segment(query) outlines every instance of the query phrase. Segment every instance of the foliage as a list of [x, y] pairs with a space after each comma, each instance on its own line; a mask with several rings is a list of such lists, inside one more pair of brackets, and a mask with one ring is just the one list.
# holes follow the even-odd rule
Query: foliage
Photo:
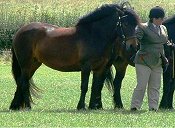
[[78, 18], [94, 8], [98, 6], [104, 2], [99, 2], [90, 6], [88, 6], [88, 2], [86, 1], [82, 1], [80, 0], [72, 3], [70, 0], [65, 0], [67, 1], [61, 0], [57, 1], [55, 0], [51, 1], [49, 0], [45, 1], [25, 0], [12, 0], [4, 1], [4, 0], [0, 2], [0, 49], [9, 48], [11, 47], [12, 39], [14, 35], [15, 32], [22, 26], [31, 22], [44, 22], [57, 25], [60, 26], [69, 27], [67, 26], [72, 26], [77, 22]]
[[[75, 25], [79, 18], [80, 17], [105, 3], [110, 3], [119, 2], [123, 0], [92, 0], [94, 1], [86, 0], [0, 0], [0, 49], [9, 48], [11, 47], [12, 39], [15, 33], [22, 25], [27, 24], [31, 22], [44, 22], [61, 26], [67, 27]], [[175, 6], [174, 0], [146, 0], [142, 1], [134, 0], [130, 0], [130, 1], [132, 5], [141, 17], [142, 21], [146, 21], [148, 13], [151, 7], [156, 6], [154, 5], [159, 5], [163, 7], [167, 10], [167, 16], [174, 14]]]

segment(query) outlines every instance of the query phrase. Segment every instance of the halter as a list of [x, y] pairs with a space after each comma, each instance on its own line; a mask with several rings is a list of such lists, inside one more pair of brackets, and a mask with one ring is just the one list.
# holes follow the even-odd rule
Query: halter
[[125, 15], [121, 17], [119, 15], [119, 18], [117, 24], [116, 25], [118, 29], [119, 27], [121, 34], [118, 36], [122, 36], [121, 37], [123, 41], [122, 40], [122, 45], [126, 47], [127, 40], [134, 38], [136, 38], [136, 36], [134, 36], [126, 37], [124, 33], [121, 20], [129, 15]]
[[[124, 47], [126, 49], [127, 40], [129, 40], [133, 38], [136, 38], [136, 34], [135, 36], [126, 37], [124, 33], [121, 20], [129, 15], [125, 15], [121, 17], [119, 15], [118, 23], [117, 21], [116, 27], [120, 29], [120, 33], [121, 32], [119, 36], [121, 37], [122, 41], [122, 47]], [[135, 54], [134, 54], [128, 59], [132, 62], [133, 62], [135, 57]]]

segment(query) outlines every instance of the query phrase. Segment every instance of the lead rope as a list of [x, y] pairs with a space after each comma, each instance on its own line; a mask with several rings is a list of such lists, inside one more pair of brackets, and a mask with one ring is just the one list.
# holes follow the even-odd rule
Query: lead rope
[[[175, 72], [174, 70], [175, 68], [175, 64], [174, 66], [175, 63], [174, 58], [175, 60], [174, 55], [174, 49], [170, 50], [172, 51], [172, 59], [173, 63], [172, 68], [173, 72], [172, 73], [172, 77], [174, 80], [174, 76]], [[173, 44], [173, 41], [171, 39], [171, 44]]]
[[174, 50], [172, 50], [173, 62], [173, 73], [172, 77], [174, 80]]
[[[172, 77], [174, 80], [174, 62], [175, 64], [174, 59], [174, 49], [172, 50], [173, 62], [173, 72]], [[172, 43], [172, 40], [171, 41]]]

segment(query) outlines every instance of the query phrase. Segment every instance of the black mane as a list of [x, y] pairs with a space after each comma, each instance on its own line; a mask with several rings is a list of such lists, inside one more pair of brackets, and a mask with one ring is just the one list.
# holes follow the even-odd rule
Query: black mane
[[99, 9], [98, 7], [95, 11], [91, 12], [88, 14], [80, 18], [76, 26], [84, 24], [91, 23], [95, 21], [99, 20], [110, 15], [112, 15], [117, 12], [116, 8], [119, 8], [119, 5], [115, 4], [104, 4], [106, 5], [102, 5]]
[[97, 21], [110, 15], [114, 15], [112, 14], [117, 13], [118, 10], [120, 10], [124, 12], [124, 15], [128, 15], [128, 18], [127, 19], [129, 24], [134, 25], [138, 25], [140, 23], [140, 19], [138, 15], [136, 14], [134, 10], [127, 8], [123, 8], [117, 4], [107, 4], [103, 5], [99, 8], [98, 8], [92, 12], [88, 13], [90, 14], [85, 15], [79, 19], [79, 20], [76, 25], [77, 26], [90, 23]]
[[164, 20], [163, 24], [170, 24], [168, 23], [172, 24], [170, 23], [175, 23], [175, 15], [172, 16], [168, 18], [169, 19]]
[[127, 19], [126, 17], [127, 21], [130, 25], [134, 25], [134, 26], [139, 24], [140, 23], [140, 19], [138, 15], [136, 14], [134, 10], [130, 9], [124, 9], [124, 12], [127, 17]]
[[94, 11], [82, 17], [78, 22], [76, 26], [78, 31], [85, 31], [85, 32], [89, 37], [93, 38], [93, 42], [100, 42], [100, 43], [104, 42], [104, 44], [108, 42], [112, 42], [115, 37], [119, 34], [120, 29], [118, 29], [119, 31], [116, 31], [117, 26], [117, 22], [119, 22], [121, 17], [121, 23], [125, 23], [131, 25], [129, 26], [137, 27], [135, 26], [139, 24], [139, 19], [138, 15], [134, 12], [134, 10], [128, 8], [124, 8], [120, 6], [117, 4], [106, 4], [98, 8]]

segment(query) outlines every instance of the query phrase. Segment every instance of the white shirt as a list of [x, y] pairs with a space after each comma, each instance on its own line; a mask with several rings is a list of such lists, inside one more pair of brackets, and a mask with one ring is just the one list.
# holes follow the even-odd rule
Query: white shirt
[[153, 23], [152, 23], [155, 29], [158, 33], [160, 35], [161, 32], [160, 27], [161, 26], [158, 26]]

